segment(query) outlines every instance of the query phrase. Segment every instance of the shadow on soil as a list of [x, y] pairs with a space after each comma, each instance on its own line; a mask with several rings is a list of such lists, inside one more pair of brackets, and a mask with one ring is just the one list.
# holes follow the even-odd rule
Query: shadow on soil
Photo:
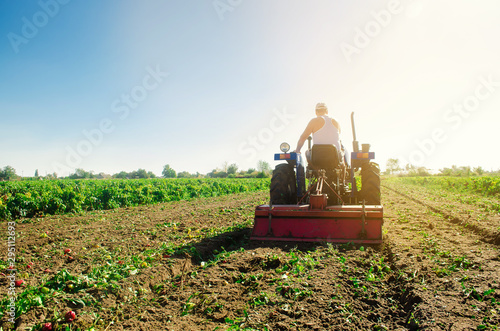
[[[216, 236], [202, 239], [201, 241], [177, 248], [172, 255], [173, 258], [180, 258], [184, 259], [188, 255], [191, 259], [192, 263], [199, 263], [202, 261], [210, 262], [218, 259], [218, 254], [224, 252], [228, 253], [238, 251], [242, 249], [247, 250], [251, 250], [259, 248], [279, 248], [284, 252], [288, 252], [292, 250], [307, 251], [313, 251], [320, 247], [325, 247], [329, 245], [327, 242], [303, 242], [281, 241], [254, 241], [250, 239], [252, 229], [247, 227], [227, 232]], [[362, 245], [348, 243], [346, 244], [332, 244], [340, 251], [358, 250]], [[377, 251], [384, 251], [384, 244], [372, 245], [365, 245], [365, 247], [371, 247]]]

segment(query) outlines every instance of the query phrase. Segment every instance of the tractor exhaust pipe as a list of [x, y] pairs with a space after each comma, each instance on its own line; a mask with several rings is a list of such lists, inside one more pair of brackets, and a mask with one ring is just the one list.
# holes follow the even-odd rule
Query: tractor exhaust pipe
[[359, 152], [359, 143], [356, 139], [355, 125], [354, 122], [354, 112], [352, 112], [351, 115], [351, 122], [353, 138], [353, 151], [355, 152]]

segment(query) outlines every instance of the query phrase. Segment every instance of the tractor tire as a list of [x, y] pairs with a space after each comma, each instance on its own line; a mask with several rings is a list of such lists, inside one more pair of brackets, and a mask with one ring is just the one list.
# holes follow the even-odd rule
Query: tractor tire
[[271, 202], [273, 205], [292, 204], [297, 204], [296, 185], [294, 167], [288, 164], [280, 164], [275, 167], [271, 180], [270, 195]]
[[381, 205], [380, 182], [380, 173], [379, 164], [370, 162], [362, 166], [361, 173], [361, 190], [360, 194], [361, 200], [365, 200], [365, 203], [369, 205]]

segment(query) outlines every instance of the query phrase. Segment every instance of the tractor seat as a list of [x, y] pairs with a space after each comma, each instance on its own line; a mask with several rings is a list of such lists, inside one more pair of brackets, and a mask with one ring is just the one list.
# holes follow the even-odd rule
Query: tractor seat
[[332, 169], [336, 169], [340, 168], [340, 161], [339, 154], [335, 145], [328, 145], [316, 144], [312, 146], [311, 157], [311, 163], [313, 168], [318, 169], [325, 169], [323, 170]]

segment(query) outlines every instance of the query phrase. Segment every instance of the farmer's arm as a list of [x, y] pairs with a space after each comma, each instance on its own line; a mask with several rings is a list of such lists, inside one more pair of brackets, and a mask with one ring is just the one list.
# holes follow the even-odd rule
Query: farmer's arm
[[304, 131], [300, 137], [298, 141], [297, 146], [295, 150], [296, 153], [300, 153], [300, 151], [306, 139], [314, 132], [313, 129], [315, 125], [315, 120], [317, 119], [312, 119], [309, 123]]

